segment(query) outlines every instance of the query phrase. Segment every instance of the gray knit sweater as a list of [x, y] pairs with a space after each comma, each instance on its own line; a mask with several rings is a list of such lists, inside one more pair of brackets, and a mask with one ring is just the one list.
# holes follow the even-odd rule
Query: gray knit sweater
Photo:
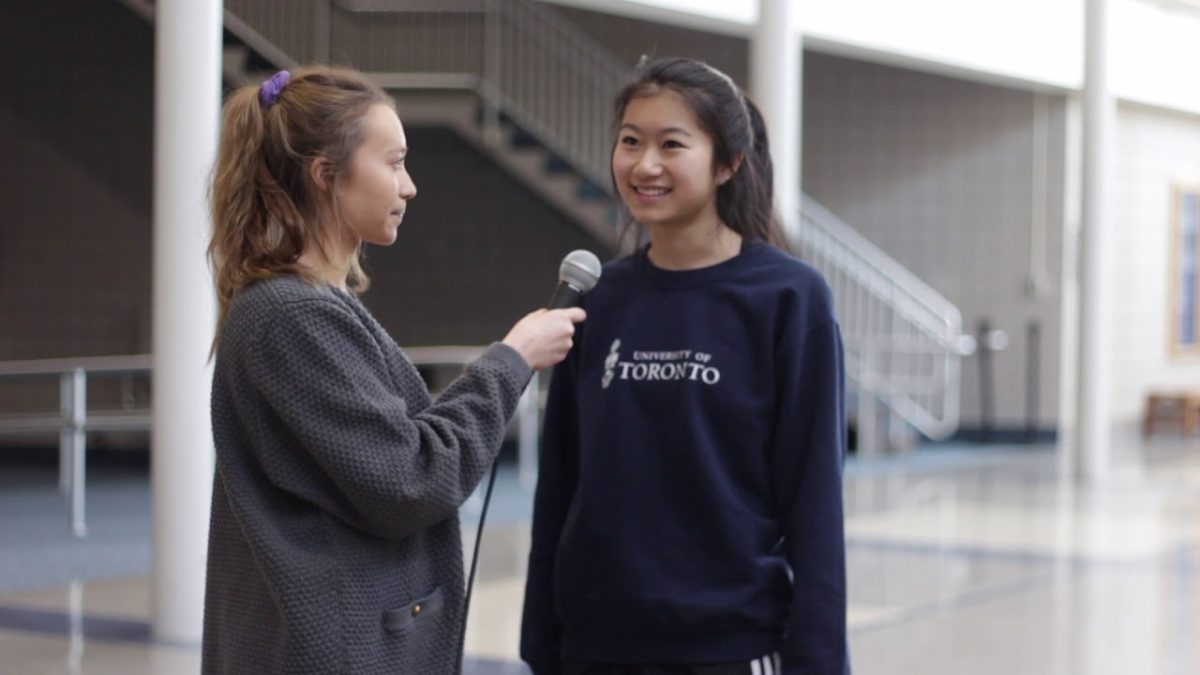
[[212, 419], [217, 458], [210, 526], [202, 667], [203, 673], [393, 673], [440, 674], [453, 673], [462, 614], [463, 585], [462, 554], [457, 509], [469, 496], [498, 452], [506, 424], [532, 371], [519, 354], [504, 344], [492, 344], [434, 404], [413, 364], [356, 298], [326, 286], [316, 287], [296, 278], [280, 278], [252, 284], [233, 300], [220, 341], [212, 392]]

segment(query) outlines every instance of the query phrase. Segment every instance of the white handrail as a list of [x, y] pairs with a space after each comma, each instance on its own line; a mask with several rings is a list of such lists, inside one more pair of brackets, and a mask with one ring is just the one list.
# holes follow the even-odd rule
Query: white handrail
[[126, 374], [148, 372], [152, 365], [152, 357], [148, 353], [138, 355], [129, 355], [27, 360], [0, 362], [0, 377], [12, 378], [17, 377], [32, 377], [54, 375], [79, 369], [92, 373]]
[[[48, 359], [0, 362], [0, 380], [58, 377], [60, 381], [60, 413], [56, 415], [44, 412], [0, 414], [0, 435], [59, 434], [59, 489], [67, 496], [70, 527], [75, 537], [86, 537], [86, 433], [90, 431], [150, 431], [153, 419], [150, 408], [114, 411], [89, 411], [87, 404], [88, 374], [121, 375], [152, 375], [152, 354], [129, 355]], [[540, 430], [540, 383], [536, 372], [519, 400], [515, 417], [519, 472], [522, 486], [531, 488], [536, 475], [537, 452]], [[405, 354], [417, 366], [449, 365], [464, 366], [478, 357], [486, 348], [477, 346], [419, 346], [404, 349]]]
[[145, 431], [150, 429], [152, 418], [149, 409], [98, 412], [89, 417], [87, 409], [87, 379], [89, 373], [110, 375], [131, 374], [149, 374], [152, 367], [152, 356], [144, 354], [132, 355], [49, 359], [0, 362], [0, 380], [57, 377], [60, 383], [60, 411], [58, 416], [39, 414], [6, 414], [0, 417], [0, 434], [59, 433], [59, 490], [67, 496], [71, 530], [75, 537], [86, 537], [86, 432], [91, 431]]
[[[857, 389], [861, 405], [879, 399], [920, 432], [933, 439], [946, 438], [957, 429], [959, 416], [961, 358], [973, 349], [971, 338], [963, 335], [961, 313], [952, 303], [811, 198], [804, 195], [795, 245], [823, 274], [832, 288], [846, 347], [847, 374]], [[873, 424], [870, 405], [861, 407], [859, 425]]]

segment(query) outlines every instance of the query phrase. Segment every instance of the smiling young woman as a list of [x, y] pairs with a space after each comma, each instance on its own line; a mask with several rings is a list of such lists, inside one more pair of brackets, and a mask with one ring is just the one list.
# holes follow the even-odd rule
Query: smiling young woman
[[714, 167], [713, 143], [681, 95], [670, 89], [655, 95], [636, 98], [625, 109], [612, 159], [613, 176], [623, 200], [638, 221], [653, 228], [672, 225], [710, 230], [728, 226], [721, 223], [716, 208], [716, 189], [733, 175], [732, 169], [724, 165]]
[[583, 300], [590, 317], [568, 358], [555, 369], [547, 402], [520, 651], [537, 675], [743, 675], [796, 672], [843, 675], [849, 671], [841, 481], [844, 440], [842, 351], [829, 288], [817, 272], [775, 245], [782, 240], [772, 205], [772, 169], [764, 123], [755, 106], [727, 76], [702, 63], [684, 59], [657, 59], [641, 65], [616, 100], [618, 127], [612, 155], [612, 177], [630, 221], [646, 229], [649, 242], [633, 254], [607, 265], [598, 285]]

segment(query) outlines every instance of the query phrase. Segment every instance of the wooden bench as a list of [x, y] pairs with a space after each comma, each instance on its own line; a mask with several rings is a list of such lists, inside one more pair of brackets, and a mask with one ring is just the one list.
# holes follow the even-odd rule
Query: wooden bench
[[1143, 435], [1149, 435], [1157, 428], [1165, 424], [1182, 433], [1190, 435], [1200, 433], [1200, 391], [1196, 392], [1151, 392], [1147, 394], [1146, 404], [1142, 427]]

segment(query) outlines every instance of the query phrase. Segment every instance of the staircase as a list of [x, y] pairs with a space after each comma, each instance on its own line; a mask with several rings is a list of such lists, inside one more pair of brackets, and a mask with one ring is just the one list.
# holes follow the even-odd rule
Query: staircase
[[793, 248], [822, 273], [831, 286], [844, 341], [847, 375], [856, 400], [855, 421], [860, 451], [867, 455], [889, 445], [886, 436], [896, 437], [903, 427], [879, 420], [879, 405], [925, 436], [937, 440], [949, 437], [958, 428], [961, 381], [961, 358], [974, 352], [974, 339], [963, 334], [961, 312], [950, 302], [806, 194], [803, 198]]
[[629, 69], [551, 10], [527, 0], [226, 0], [226, 28], [246, 47], [282, 67], [319, 60], [353, 64], [394, 95], [405, 124], [448, 126], [613, 251], [617, 247], [616, 213], [607, 161], [611, 153], [612, 98]]
[[[549, 8], [531, 0], [225, 0], [226, 49], [224, 67], [227, 84], [260, 82], [273, 70], [310, 62], [348, 63], [365, 72], [395, 96], [405, 124], [447, 125], [600, 241], [616, 251], [615, 205], [610, 178], [612, 100], [631, 68]], [[869, 452], [887, 445], [879, 411], [886, 411], [891, 421], [887, 435], [910, 428], [934, 440], [949, 437], [958, 426], [961, 358], [974, 349], [970, 338], [962, 335], [961, 316], [956, 307], [812, 199], [804, 195], [791, 247], [821, 271], [832, 287], [846, 348], [847, 373], [855, 405], [859, 447]], [[146, 16], [153, 13], [152, 0], [120, 0]]]

